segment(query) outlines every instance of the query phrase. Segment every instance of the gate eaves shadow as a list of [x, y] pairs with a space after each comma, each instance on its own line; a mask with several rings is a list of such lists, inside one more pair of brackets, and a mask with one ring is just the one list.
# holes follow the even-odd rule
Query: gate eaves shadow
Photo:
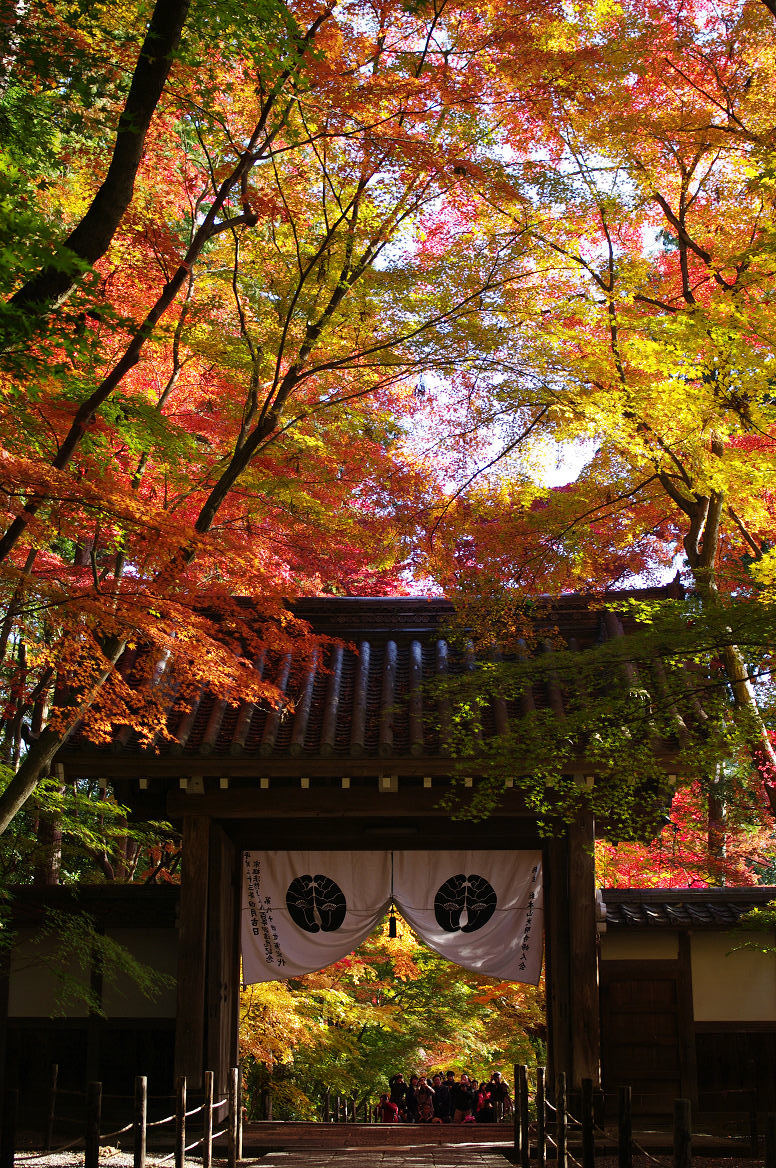
[[[170, 711], [168, 725], [174, 740], [153, 751], [143, 746], [130, 727], [119, 728], [109, 749], [75, 740], [58, 757], [69, 777], [109, 774], [118, 798], [145, 818], [165, 817], [183, 826], [175, 1069], [197, 1087], [205, 1069], [214, 1069], [221, 1085], [236, 1059], [239, 979], [240, 852], [251, 849], [369, 850], [402, 849], [544, 849], [546, 975], [550, 1072], [565, 1071], [574, 1085], [587, 1076], [598, 1082], [600, 1042], [592, 818], [585, 815], [544, 843], [518, 789], [506, 789], [497, 812], [485, 822], [451, 821], [438, 807], [456, 765], [444, 749], [445, 702], [429, 698], [425, 683], [448, 668], [451, 655], [443, 633], [454, 611], [448, 600], [408, 598], [320, 598], [296, 602], [293, 609], [319, 633], [339, 639], [301, 666], [287, 657], [272, 664], [272, 677], [294, 703], [294, 713], [245, 702], [235, 708], [205, 692], [187, 713]], [[599, 640], [606, 614], [578, 595], [554, 600], [550, 615], [560, 637], [583, 648]], [[496, 735], [509, 729], [509, 703], [497, 696], [486, 716], [486, 727]], [[554, 710], [563, 696], [549, 684], [531, 699]], [[669, 589], [646, 589], [638, 596], [665, 596]]]

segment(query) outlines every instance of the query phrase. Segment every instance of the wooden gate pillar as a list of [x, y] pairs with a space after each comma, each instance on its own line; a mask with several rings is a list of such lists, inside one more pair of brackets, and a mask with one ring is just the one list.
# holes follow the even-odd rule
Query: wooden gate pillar
[[205, 1006], [208, 890], [210, 862], [210, 834], [211, 822], [209, 816], [189, 814], [183, 816], [183, 831], [179, 921], [175, 1058], [175, 1076], [185, 1075], [191, 1088], [197, 1089], [202, 1085], [205, 1048]]
[[552, 1075], [564, 1070], [572, 1087], [580, 1088], [582, 1078], [591, 1078], [596, 1085], [600, 1082], [600, 1029], [598, 987], [598, 965], [593, 844], [594, 832], [592, 814], [583, 810], [568, 829], [554, 837], [545, 845], [547, 1010], [549, 1039], [548, 1062]]
[[566, 832], [552, 836], [544, 845], [545, 927], [545, 973], [547, 1008], [548, 1050], [547, 1059], [552, 1094], [557, 1074], [562, 1071], [570, 1075], [571, 1063], [570, 990], [570, 963], [568, 921], [568, 862]]
[[206, 1038], [206, 1069], [214, 1070], [216, 1090], [219, 1095], [226, 1094], [228, 1070], [238, 1062], [238, 1025], [240, 976], [239, 953], [240, 880], [240, 854], [222, 828], [215, 824], [211, 826], [207, 943]]
[[597, 1087], [600, 1083], [600, 1023], [594, 844], [595, 840], [594, 821], [591, 812], [582, 809], [569, 829], [569, 921], [571, 960], [571, 1020], [572, 1056], [571, 1076], [575, 1087], [581, 1087], [582, 1078], [590, 1078]]

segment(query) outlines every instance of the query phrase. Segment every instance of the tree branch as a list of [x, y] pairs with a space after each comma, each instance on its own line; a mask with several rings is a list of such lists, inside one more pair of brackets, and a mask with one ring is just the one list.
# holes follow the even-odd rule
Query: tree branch
[[9, 300], [11, 334], [1, 342], [5, 346], [21, 334], [27, 333], [72, 292], [78, 278], [73, 264], [66, 262], [72, 258], [91, 266], [104, 255], [132, 199], [136, 175], [142, 156], [146, 134], [166, 82], [189, 10], [191, 0], [157, 0], [139, 55], [123, 111], [119, 120], [114, 148], [107, 174], [84, 216], [62, 244], [57, 257], [23, 285]]

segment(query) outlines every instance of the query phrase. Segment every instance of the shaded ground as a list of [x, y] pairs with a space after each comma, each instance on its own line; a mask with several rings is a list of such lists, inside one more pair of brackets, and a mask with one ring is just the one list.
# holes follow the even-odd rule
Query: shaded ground
[[[508, 1162], [503, 1154], [497, 1150], [462, 1144], [457, 1146], [437, 1145], [430, 1147], [362, 1148], [317, 1150], [309, 1148], [283, 1152], [270, 1152], [257, 1157], [249, 1157], [242, 1161], [244, 1168], [374, 1168], [503, 1168]], [[15, 1162], [21, 1168], [83, 1168], [83, 1151], [46, 1155], [21, 1152]], [[700, 1168], [761, 1168], [763, 1161], [740, 1156], [724, 1157], [711, 1157], [696, 1155], [693, 1162]], [[104, 1147], [99, 1160], [108, 1168], [132, 1168], [132, 1153]], [[652, 1158], [634, 1155], [633, 1168], [671, 1168], [671, 1156], [662, 1154]], [[149, 1155], [147, 1159], [148, 1168], [170, 1168], [173, 1159], [169, 1156]], [[596, 1168], [618, 1168], [617, 1157], [599, 1156], [596, 1160]], [[187, 1159], [185, 1168], [201, 1168], [201, 1159]], [[214, 1159], [212, 1168], [226, 1168], [226, 1160]]]

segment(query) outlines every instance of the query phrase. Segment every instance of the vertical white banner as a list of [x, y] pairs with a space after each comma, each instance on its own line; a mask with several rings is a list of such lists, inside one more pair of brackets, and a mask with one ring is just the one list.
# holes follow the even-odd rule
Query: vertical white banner
[[479, 851], [426, 853], [409, 851], [394, 852], [394, 897], [403, 917], [431, 949], [472, 972], [537, 985], [541, 971], [543, 944], [543, 900], [541, 851], [517, 852]]

